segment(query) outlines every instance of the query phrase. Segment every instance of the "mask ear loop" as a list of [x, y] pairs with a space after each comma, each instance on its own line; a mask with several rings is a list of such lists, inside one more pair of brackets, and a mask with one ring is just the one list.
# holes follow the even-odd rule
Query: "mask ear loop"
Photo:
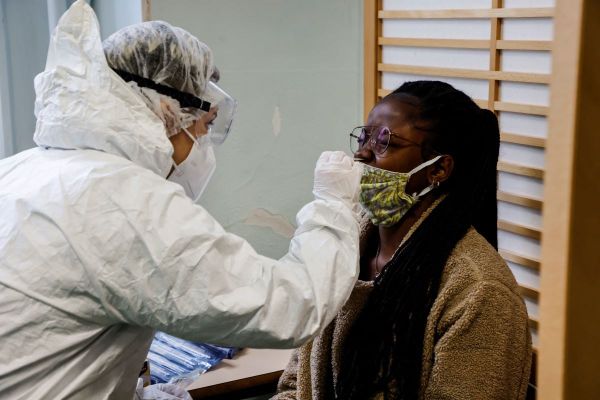
[[[175, 176], [180, 176], [184, 173], [183, 172], [176, 162], [173, 159], [172, 164], [174, 169], [175, 170], [171, 173], [177, 175]], [[194, 145], [198, 145], [198, 141], [197, 140], [191, 133], [187, 128], [182, 128], [182, 129], [186, 134], [194, 143]], [[185, 162], [185, 158], [182, 162], [182, 163]]]
[[[411, 176], [417, 172], [433, 164], [441, 159], [442, 155], [439, 155], [434, 158], [416, 167], [408, 173], [410, 179]], [[413, 193], [413, 197], [417, 198], [417, 199], [422, 197], [437, 187], [439, 187], [439, 182], [435, 181], [425, 188], [421, 192], [417, 193], [417, 192]]]
[[191, 134], [187, 128], [182, 128], [182, 129], [192, 141], [196, 144], [198, 144], [198, 140], [195, 136]]
[[211, 145], [212, 141], [210, 139], [210, 135], [212, 127], [209, 126], [208, 133], [204, 134], [199, 138], [191, 134], [187, 128], [182, 128], [182, 129], [195, 144], [199, 146], [210, 145]]

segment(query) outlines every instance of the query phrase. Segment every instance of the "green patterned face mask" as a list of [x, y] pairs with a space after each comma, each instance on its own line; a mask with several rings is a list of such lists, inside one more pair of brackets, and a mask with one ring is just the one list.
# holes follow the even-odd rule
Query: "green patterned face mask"
[[407, 183], [412, 175], [426, 167], [433, 164], [441, 158], [441, 155], [419, 165], [409, 172], [405, 173], [396, 172], [385, 170], [367, 165], [365, 165], [361, 181], [360, 203], [366, 209], [368, 217], [374, 225], [390, 226], [396, 224], [417, 201], [421, 197], [428, 193], [434, 188], [433, 184], [424, 189], [419, 193], [409, 194], [405, 191]]

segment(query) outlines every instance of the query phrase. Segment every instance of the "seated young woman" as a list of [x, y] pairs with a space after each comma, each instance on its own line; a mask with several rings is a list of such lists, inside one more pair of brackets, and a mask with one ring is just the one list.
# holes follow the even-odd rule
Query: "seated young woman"
[[313, 340], [296, 351], [280, 380], [276, 399], [463, 399], [476, 400], [499, 399], [524, 400], [529, 377], [531, 357], [531, 342], [526, 308], [512, 273], [497, 251], [497, 164], [499, 148], [499, 131], [497, 118], [491, 111], [479, 108], [468, 96], [445, 83], [436, 81], [407, 82], [380, 101], [370, 112], [366, 126], [355, 129], [350, 137], [355, 143], [355, 159], [365, 164], [361, 185], [361, 203], [366, 213], [361, 240], [361, 274], [353, 293], [336, 318]]

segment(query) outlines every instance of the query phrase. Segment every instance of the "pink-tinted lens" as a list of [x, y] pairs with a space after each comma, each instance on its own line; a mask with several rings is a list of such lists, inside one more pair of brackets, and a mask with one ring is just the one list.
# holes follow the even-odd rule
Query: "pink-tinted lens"
[[386, 127], [377, 127], [375, 133], [374, 131], [375, 137], [375, 144], [373, 150], [378, 154], [385, 152], [388, 146], [390, 138], [390, 130]]

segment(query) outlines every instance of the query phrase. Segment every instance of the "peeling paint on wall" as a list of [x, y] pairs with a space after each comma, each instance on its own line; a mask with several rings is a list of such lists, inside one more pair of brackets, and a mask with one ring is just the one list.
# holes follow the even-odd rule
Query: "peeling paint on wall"
[[272, 119], [272, 123], [273, 133], [275, 137], [279, 136], [279, 134], [281, 131], [281, 126], [282, 122], [281, 117], [280, 110], [279, 106], [275, 106], [275, 107]]
[[270, 228], [276, 233], [286, 238], [291, 239], [295, 231], [295, 226], [288, 221], [284, 216], [278, 214], [274, 214], [262, 208], [256, 208], [251, 211], [249, 216], [242, 222], [248, 225], [250, 225]]

